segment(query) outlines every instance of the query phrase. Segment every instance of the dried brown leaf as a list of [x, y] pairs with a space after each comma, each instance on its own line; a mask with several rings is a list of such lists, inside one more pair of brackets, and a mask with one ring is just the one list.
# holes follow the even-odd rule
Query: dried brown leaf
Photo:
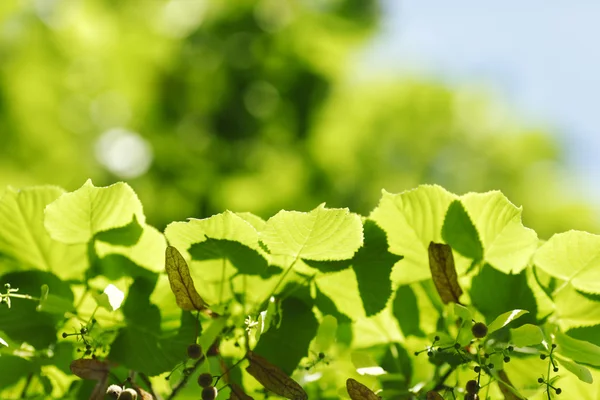
[[205, 310], [208, 306], [201, 297], [196, 290], [187, 264], [185, 260], [178, 250], [174, 247], [168, 246], [166, 250], [165, 265], [166, 270], [172, 291], [175, 295], [177, 304], [181, 309], [189, 311], [196, 310]]
[[72, 373], [80, 378], [85, 379], [92, 380], [96, 380], [100, 381], [106, 378], [110, 369], [108, 362], [102, 361], [95, 359], [85, 359], [77, 359], [71, 362], [70, 369]]
[[432, 390], [433, 391], [428, 391], [426, 395], [426, 400], [444, 400], [442, 396], [437, 392]]
[[231, 390], [229, 400], [254, 400], [254, 399], [245, 393], [240, 386], [234, 383], [230, 383], [230, 388]]
[[285, 398], [293, 400], [306, 400], [308, 397], [303, 388], [295, 381], [288, 376], [278, 367], [272, 364], [263, 357], [253, 352], [249, 351], [246, 356], [250, 364], [245, 370], [251, 375], [267, 389]]
[[459, 285], [451, 247], [446, 244], [442, 244], [431, 242], [428, 249], [429, 257], [429, 263], [433, 281], [442, 300], [446, 304], [450, 302], [459, 303], [460, 296], [463, 292]]
[[349, 395], [352, 400], [380, 400], [380, 397], [377, 395], [370, 389], [366, 386], [352, 378], [348, 378], [346, 382], [346, 387]]

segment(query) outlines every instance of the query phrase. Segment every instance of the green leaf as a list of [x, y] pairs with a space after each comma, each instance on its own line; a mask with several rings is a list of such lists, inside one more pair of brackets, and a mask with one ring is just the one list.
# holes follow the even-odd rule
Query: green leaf
[[301, 359], [307, 355], [310, 342], [315, 337], [318, 327], [318, 323], [312, 311], [312, 306], [308, 305], [302, 301], [294, 297], [289, 297], [281, 303], [282, 319], [281, 325], [276, 329], [270, 329], [262, 335], [254, 350], [254, 352], [266, 358], [271, 362], [281, 368], [287, 375], [291, 375], [299, 363]]
[[463, 322], [472, 320], [472, 315], [468, 308], [456, 303], [452, 303], [454, 314], [462, 319]]
[[325, 315], [321, 321], [317, 333], [315, 340], [315, 348], [317, 352], [321, 352], [326, 353], [336, 340], [338, 324], [336, 318], [330, 315]]
[[318, 270], [325, 273], [338, 272], [351, 267], [353, 259], [349, 259], [345, 260], [338, 260], [322, 261], [306, 260], [302, 261], [309, 266]]
[[425, 333], [421, 330], [420, 323], [420, 312], [417, 301], [417, 297], [409, 285], [402, 285], [397, 288], [393, 304], [393, 313], [404, 336], [407, 337], [413, 335], [419, 337], [425, 337]]
[[406, 284], [430, 278], [428, 250], [431, 241], [438, 243], [442, 241], [441, 232], [446, 211], [451, 203], [457, 196], [436, 185], [422, 185], [415, 189], [394, 195], [384, 191], [379, 204], [369, 217], [377, 223], [387, 234], [389, 249], [392, 253], [404, 255], [404, 260], [394, 266], [391, 277], [392, 281], [397, 284]]
[[[328, 274], [320, 275], [315, 279], [321, 292], [334, 302], [336, 309], [342, 313], [349, 316], [354, 320], [365, 316], [363, 301], [360, 295], [358, 287], [359, 287], [355, 273], [351, 270], [347, 269], [342, 271]], [[330, 312], [329, 314], [335, 315]]]
[[442, 239], [455, 250], [466, 257], [476, 260], [480, 260], [483, 256], [483, 247], [479, 235], [468, 214], [460, 200], [454, 200], [450, 205], [446, 214], [442, 230]]
[[371, 220], [366, 220], [364, 224], [364, 245], [357, 252], [352, 261], [352, 267], [355, 273], [358, 284], [358, 288], [365, 312], [367, 316], [372, 316], [384, 309], [392, 293], [392, 284], [390, 276], [393, 267], [395, 263], [403, 258], [388, 251], [387, 238], [385, 232]]
[[544, 339], [543, 334], [539, 326], [530, 324], [525, 324], [515, 329], [510, 329], [511, 341], [514, 345], [519, 347], [532, 346], [541, 344]]
[[230, 211], [226, 211], [220, 214], [217, 214], [205, 219], [191, 219], [187, 222], [174, 222], [168, 225], [165, 230], [165, 235], [171, 246], [174, 246], [182, 251], [189, 249], [192, 244], [203, 242], [208, 238], [215, 239], [235, 241], [260, 252], [262, 251], [259, 245], [257, 230], [248, 222], [241, 217]]
[[321, 291], [317, 285], [315, 285], [315, 289], [316, 293], [314, 300], [315, 305], [320, 312], [325, 315], [331, 315], [337, 319], [340, 324], [347, 323], [351, 322], [351, 320], [347, 315], [340, 312], [337, 307], [333, 300], [326, 295]]
[[143, 232], [143, 228], [138, 221], [136, 215], [133, 215], [131, 222], [124, 226], [114, 228], [99, 232], [95, 235], [95, 239], [115, 245], [124, 246], [132, 246], [136, 244], [140, 238]]
[[39, 303], [36, 310], [59, 315], [59, 316], [63, 317], [67, 312], [76, 313], [75, 308], [73, 304], [73, 300], [50, 293], [49, 287], [47, 284], [43, 284], [41, 288], [41, 294]]
[[591, 372], [585, 367], [581, 365], [560, 356], [555, 356], [558, 360], [560, 365], [562, 366], [570, 372], [574, 374], [577, 378], [586, 383], [591, 384], [593, 383], [593, 378]]
[[556, 352], [577, 362], [592, 365], [597, 367], [600, 366], [600, 347], [589, 342], [572, 338], [571, 337], [560, 332], [555, 332], [555, 342], [557, 345]]
[[317, 261], [350, 259], [363, 243], [363, 233], [361, 220], [359, 215], [352, 213], [347, 209], [328, 209], [322, 204], [310, 212], [281, 211], [268, 220], [264, 230], [260, 234], [260, 238], [273, 255], [281, 255]]
[[[38, 349], [44, 349], [57, 341], [57, 325], [64, 320], [64, 316], [37, 311], [38, 301], [17, 298], [12, 300], [12, 308], [0, 307], [0, 326], [5, 334], [12, 340], [16, 342], [26, 342]], [[14, 272], [3, 275], [0, 279], [0, 287], [4, 287], [4, 283], [10, 283], [13, 288], [19, 288], [19, 294], [25, 294], [35, 297], [39, 297], [41, 293], [40, 288], [44, 285], [48, 285], [53, 294], [72, 305], [74, 297], [69, 285], [51, 273], [37, 270], [29, 270], [31, 271]]]
[[571, 283], [575, 288], [588, 293], [600, 294], [600, 236], [580, 231], [570, 231], [552, 236], [547, 242], [542, 245], [536, 253], [534, 259], [536, 266], [542, 269], [552, 276], [559, 278]]
[[537, 234], [532, 230], [523, 226], [521, 219], [522, 208], [515, 207], [499, 190], [485, 193], [468, 193], [461, 197], [461, 201], [477, 230], [484, 249], [484, 260], [493, 267], [505, 273], [517, 273], [525, 269], [538, 246]]
[[40, 367], [33, 362], [24, 358], [8, 354], [4, 354], [1, 358], [0, 367], [0, 389], [11, 386], [15, 384], [26, 377], [30, 374], [36, 374], [40, 372]]
[[511, 311], [504, 313], [498, 316], [493, 322], [488, 325], [488, 335], [504, 327], [516, 319], [530, 312], [526, 310], [515, 309]]
[[44, 186], [17, 190], [9, 188], [0, 199], [0, 253], [5, 255], [17, 261], [17, 265], [22, 268], [33, 268], [52, 272], [64, 278], [70, 278], [79, 277], [87, 266], [86, 245], [68, 246], [54, 240], [49, 236], [44, 227], [44, 208], [62, 195], [64, 190], [56, 187]]
[[133, 246], [115, 245], [100, 241], [95, 242], [95, 250], [99, 258], [106, 258], [110, 256], [117, 255], [124, 256], [137, 266], [142, 267], [153, 272], [162, 272], [164, 269], [164, 257], [166, 246], [166, 239], [157, 229], [149, 225], [144, 225], [140, 238]]
[[485, 317], [488, 324], [507, 310], [520, 309], [529, 311], [529, 314], [520, 319], [518, 323], [521, 324], [535, 322], [535, 316], [537, 312], [537, 304], [533, 293], [527, 282], [526, 270], [516, 275], [506, 274], [486, 264], [482, 268], [478, 275], [473, 278], [469, 294], [471, 298], [472, 305], [480, 311]]
[[598, 325], [581, 327], [570, 329], [566, 332], [570, 337], [581, 340], [587, 341], [593, 344], [600, 346], [600, 324]]
[[600, 324], [600, 303], [598, 295], [591, 295], [577, 291], [573, 286], [569, 284], [563, 287], [554, 297], [556, 321], [562, 330], [566, 330], [577, 327], [590, 326]]
[[265, 273], [268, 267], [268, 261], [257, 251], [239, 242], [225, 239], [217, 239], [207, 238], [205, 241], [193, 244], [189, 249], [189, 253], [194, 260], [204, 261], [205, 260], [228, 259], [235, 268], [242, 274], [255, 275], [260, 275]]
[[143, 224], [145, 220], [141, 203], [132, 188], [125, 183], [121, 182], [107, 187], [95, 187], [89, 179], [81, 188], [73, 192], [64, 194], [46, 207], [44, 224], [51, 237], [55, 240], [69, 244], [87, 243], [98, 233], [120, 227], [124, 227], [131, 223], [134, 215], [138, 222]]
[[0, 339], [0, 344], [5, 345], [3, 346], [9, 347], [9, 345], [1, 336]]

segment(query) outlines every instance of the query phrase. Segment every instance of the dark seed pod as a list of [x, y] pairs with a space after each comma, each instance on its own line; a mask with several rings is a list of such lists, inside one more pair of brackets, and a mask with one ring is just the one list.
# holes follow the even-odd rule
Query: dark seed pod
[[211, 374], [209, 373], [203, 373], [198, 376], [198, 380], [197, 381], [199, 386], [206, 388], [212, 385], [213, 378]]
[[487, 336], [488, 330], [488, 329], [487, 325], [481, 322], [476, 322], [472, 327], [472, 332], [474, 337], [478, 338], [482, 338], [486, 336]]
[[479, 390], [479, 385], [476, 380], [469, 380], [466, 384], [465, 388], [468, 393], [470, 394], [474, 394], [478, 392]]
[[200, 345], [194, 343], [194, 344], [189, 345], [187, 348], [187, 354], [189, 358], [195, 359], [199, 359], [202, 355], [202, 350]]
[[217, 389], [213, 386], [210, 386], [203, 389], [202, 392], [201, 396], [202, 400], [214, 400], [216, 397], [218, 393]]

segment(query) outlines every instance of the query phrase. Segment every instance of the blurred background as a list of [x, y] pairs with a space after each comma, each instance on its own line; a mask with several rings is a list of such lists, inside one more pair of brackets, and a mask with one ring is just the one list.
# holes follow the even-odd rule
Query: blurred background
[[126, 180], [140, 196], [149, 222], [162, 230], [169, 221], [205, 217], [228, 209], [253, 212], [267, 218], [280, 209], [310, 210], [322, 202], [366, 214], [377, 205], [382, 188], [395, 193], [423, 183], [436, 183], [458, 193], [501, 189], [515, 204], [524, 206], [524, 222], [543, 237], [572, 228], [599, 232], [598, 149], [596, 97], [600, 90], [600, 53], [594, 40], [600, 33], [596, 19], [600, 6], [589, 2], [550, 4], [537, 0], [525, 3], [514, 0], [484, 5], [472, 0], [450, 2], [383, 0], [85, 0], [1, 0], [0, 5], [0, 187], [52, 184], [74, 191], [90, 177], [97, 186]]

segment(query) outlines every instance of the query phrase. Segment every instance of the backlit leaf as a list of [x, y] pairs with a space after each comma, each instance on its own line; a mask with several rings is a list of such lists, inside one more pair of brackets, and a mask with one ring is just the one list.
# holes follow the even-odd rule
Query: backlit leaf
[[508, 376], [503, 369], [497, 371], [499, 379], [498, 386], [500, 390], [504, 396], [504, 400], [519, 400], [525, 398], [516, 393]]
[[587, 341], [575, 339], [567, 335], [560, 332], [555, 332], [555, 342], [557, 345], [556, 351], [566, 357], [578, 362], [595, 366], [600, 366], [600, 347]]
[[543, 334], [539, 326], [531, 324], [526, 324], [514, 329], [510, 329], [511, 338], [511, 342], [516, 346], [520, 347], [531, 346], [541, 344], [544, 339]]
[[165, 267], [168, 276], [171, 288], [176, 298], [177, 305], [184, 310], [190, 311], [193, 310], [202, 310], [208, 307], [196, 290], [187, 264], [184, 258], [175, 247], [169, 246], [166, 249]]
[[483, 257], [483, 247], [478, 232], [465, 209], [460, 200], [454, 200], [450, 205], [446, 213], [442, 230], [442, 236], [445, 242], [451, 246], [454, 250], [468, 258], [479, 260]]
[[431, 242], [429, 246], [429, 262], [432, 278], [442, 301], [446, 304], [450, 302], [458, 303], [460, 297], [463, 292], [459, 284], [451, 248], [449, 245]]
[[571, 283], [575, 288], [588, 293], [600, 294], [600, 236], [580, 231], [570, 231], [554, 235], [538, 249], [534, 257], [534, 262], [536, 266], [542, 269], [552, 276], [559, 278]]
[[589, 369], [575, 362], [569, 360], [558, 355], [554, 356], [559, 360], [559, 364], [572, 373], [576, 376], [582, 381], [589, 384], [593, 383], [593, 377]]
[[352, 400], [380, 400], [380, 397], [377, 395], [370, 389], [366, 386], [352, 378], [348, 378], [346, 382], [346, 387], [349, 395]]
[[89, 179], [81, 188], [73, 192], [64, 194], [46, 207], [44, 224], [50, 235], [55, 240], [69, 244], [88, 243], [96, 233], [122, 227], [131, 223], [134, 216], [139, 224], [144, 224], [145, 218], [140, 201], [131, 187], [125, 183], [120, 182], [107, 187], [95, 187]]
[[347, 209], [328, 209], [322, 204], [310, 212], [281, 211], [267, 221], [265, 228], [260, 234], [260, 238], [273, 255], [282, 255], [311, 260], [340, 260], [352, 258], [363, 242], [363, 233], [361, 220], [359, 215], [352, 213]]
[[518, 310], [513, 310], [502, 314], [496, 318], [493, 322], [488, 325], [488, 334], [500, 329], [508, 324], [514, 320], [529, 312], [526, 310], [522, 310], [516, 309]]
[[280, 368], [273, 364], [263, 357], [251, 351], [246, 356], [250, 364], [245, 370], [251, 375], [267, 389], [280, 396], [293, 400], [303, 400], [308, 399], [308, 396], [302, 387], [295, 381], [283, 372]]

